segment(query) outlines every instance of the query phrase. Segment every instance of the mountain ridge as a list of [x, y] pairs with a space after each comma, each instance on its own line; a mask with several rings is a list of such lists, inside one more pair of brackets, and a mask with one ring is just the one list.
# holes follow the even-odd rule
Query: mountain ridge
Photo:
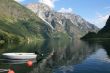
[[13, 0], [0, 0], [0, 40], [5, 40], [5, 42], [9, 42], [13, 40], [14, 41], [22, 41], [27, 40], [27, 42], [30, 38], [30, 40], [41, 39], [39, 38], [43, 39], [47, 32], [48, 26], [45, 25], [45, 22], [40, 19], [37, 15], [27, 8], [18, 3]]
[[[40, 17], [41, 17], [45, 20], [51, 25], [53, 26], [55, 32], [67, 32], [67, 34], [68, 34], [72, 37], [76, 37], [80, 38], [81, 37], [90, 31], [92, 31], [96, 32], [100, 29], [98, 28], [94, 25], [88, 22], [78, 15], [71, 13], [64, 13], [58, 12], [46, 5], [42, 3], [32, 3], [34, 4], [30, 4], [26, 5], [26, 7], [33, 11], [35, 13]], [[75, 28], [78, 33], [74, 32]], [[68, 25], [68, 29], [67, 27]]]
[[0, 0], [0, 41], [3, 40], [6, 42], [21, 41], [31, 41], [39, 39], [58, 38], [56, 39], [63, 38], [78, 37], [78, 38], [82, 36], [88, 32], [89, 31], [95, 31], [95, 33], [98, 29], [98, 28], [91, 24], [90, 24], [82, 18], [74, 14], [73, 15], [69, 14], [60, 13], [55, 11], [49, 7], [44, 4], [37, 4], [37, 6], [32, 6], [32, 8], [37, 7], [36, 13], [31, 10], [29, 9], [31, 8], [27, 8], [22, 5], [18, 3], [13, 0]]
[[100, 30], [98, 31], [100, 32], [94, 33], [95, 32], [90, 32], [83, 37], [82, 38], [82, 39], [87, 40], [101, 40], [99, 41], [103, 40], [107, 40], [105, 39], [109, 40], [110, 38], [110, 16], [109, 16], [104, 27]]
[[109, 36], [110, 30], [110, 16], [109, 16], [104, 27], [98, 32], [98, 35], [103, 38], [110, 38], [110, 34]]

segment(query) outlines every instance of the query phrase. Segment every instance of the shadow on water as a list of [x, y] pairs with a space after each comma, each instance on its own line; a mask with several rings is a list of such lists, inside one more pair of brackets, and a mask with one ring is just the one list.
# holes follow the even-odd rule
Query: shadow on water
[[110, 40], [106, 41], [104, 41], [100, 43], [106, 51], [108, 56], [110, 57]]
[[[107, 46], [107, 43], [99, 43], [102, 45], [100, 45], [96, 43], [86, 42], [79, 40], [73, 40], [69, 41], [61, 40], [47, 40], [45, 41], [27, 44], [26, 43], [22, 44], [9, 44], [1, 45], [0, 48], [0, 54], [4, 53], [5, 52], [34, 52], [36, 51], [39, 55], [38, 59], [37, 57], [37, 62], [30, 68], [26, 66], [26, 63], [18, 64], [8, 64], [2, 63], [0, 60], [0, 68], [8, 68], [13, 67], [16, 72], [17, 73], [90, 73], [98, 73], [97, 70], [97, 64], [103, 63], [99, 60], [95, 60], [96, 58], [97, 53], [97, 51], [100, 56], [100, 52], [104, 53], [104, 58], [106, 55], [106, 51], [109, 56], [110, 54], [110, 52], [109, 47], [110, 49], [109, 42]], [[99, 50], [102, 48], [104, 48], [104, 50]], [[91, 71], [92, 68], [94, 71], [95, 72]], [[86, 69], [91, 68], [90, 70], [88, 70]], [[94, 59], [95, 61], [95, 65], [94, 63]], [[98, 62], [100, 63], [96, 62], [96, 61], [100, 61]], [[95, 71], [94, 68], [96, 69]], [[102, 56], [101, 60], [102, 58], [103, 58]], [[91, 64], [92, 62], [92, 66]]]

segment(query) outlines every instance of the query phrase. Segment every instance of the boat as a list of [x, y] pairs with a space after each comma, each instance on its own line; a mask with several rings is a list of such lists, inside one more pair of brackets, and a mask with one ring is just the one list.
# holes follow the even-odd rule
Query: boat
[[34, 53], [4, 53], [2, 54], [5, 58], [9, 59], [18, 60], [25, 60], [36, 59], [37, 55]]

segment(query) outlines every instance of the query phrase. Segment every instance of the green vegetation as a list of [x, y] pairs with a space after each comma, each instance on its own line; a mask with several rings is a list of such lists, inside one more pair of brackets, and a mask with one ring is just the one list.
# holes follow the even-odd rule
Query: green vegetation
[[81, 38], [82, 39], [88, 40], [89, 38], [89, 40], [95, 38], [93, 37], [97, 37], [97, 34], [94, 32], [88, 32], [86, 35]]
[[58, 38], [57, 39], [67, 38], [69, 37], [67, 33], [61, 32], [57, 32], [53, 31], [37, 16], [31, 11], [25, 7], [21, 5], [13, 0], [0, 0], [0, 43], [11, 43], [15, 42], [13, 43], [24, 42], [28, 42], [26, 41], [31, 42], [37, 40], [44, 40], [46, 37], [46, 39], [50, 38], [54, 39]]
[[30, 41], [37, 39], [44, 39], [45, 36], [43, 35], [47, 35], [45, 33], [47, 32], [45, 27], [47, 27], [47, 28], [49, 27], [45, 26], [45, 23], [31, 11], [18, 3], [13, 0], [0, 0], [0, 43], [3, 43], [3, 41], [6, 42], [17, 42], [21, 41], [20, 42], [28, 40], [32, 40]]
[[66, 40], [70, 39], [71, 37], [65, 32], [53, 32], [52, 34], [51, 32], [50, 38], [53, 39]]

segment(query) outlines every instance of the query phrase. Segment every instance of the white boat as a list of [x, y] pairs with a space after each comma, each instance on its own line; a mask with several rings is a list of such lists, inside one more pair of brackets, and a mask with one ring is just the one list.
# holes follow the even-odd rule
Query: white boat
[[10, 59], [19, 60], [23, 60], [28, 59], [26, 60], [32, 59], [36, 59], [37, 55], [33, 53], [3, 53], [2, 55], [6, 58]]

